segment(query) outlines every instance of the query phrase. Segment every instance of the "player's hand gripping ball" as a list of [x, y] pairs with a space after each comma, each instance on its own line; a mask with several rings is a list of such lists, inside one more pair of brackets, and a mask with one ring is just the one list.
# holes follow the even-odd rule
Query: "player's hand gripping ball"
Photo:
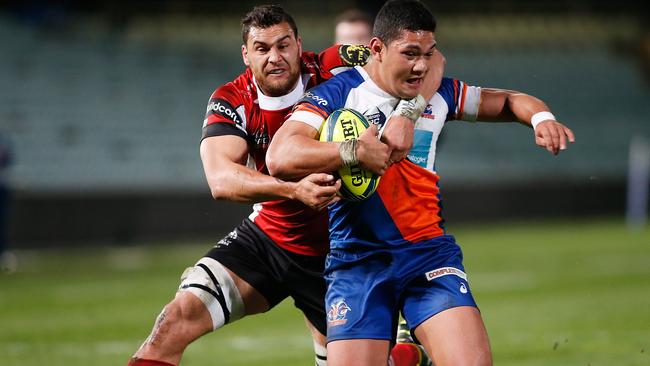
[[[320, 132], [320, 141], [331, 142], [340, 142], [352, 139], [356, 139], [369, 127], [369, 123], [363, 115], [352, 109], [343, 108], [335, 111], [329, 115]], [[381, 177], [377, 175], [362, 169], [358, 164], [347, 167], [342, 167], [336, 173], [340, 178], [342, 183], [339, 192], [343, 198], [354, 201], [360, 201], [366, 199], [375, 192]]]

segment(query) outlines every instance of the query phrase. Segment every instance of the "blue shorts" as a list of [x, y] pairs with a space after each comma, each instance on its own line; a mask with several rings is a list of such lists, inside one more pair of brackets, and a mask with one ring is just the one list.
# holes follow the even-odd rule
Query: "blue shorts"
[[374, 339], [391, 340], [395, 338], [396, 323], [399, 309], [412, 330], [432, 316], [447, 309], [460, 306], [476, 306], [468, 284], [462, 263], [462, 252], [452, 236], [447, 235], [430, 240], [396, 248], [333, 249], [327, 257], [325, 275], [328, 287], [326, 296], [327, 326], [327, 341], [332, 341], [344, 339]]

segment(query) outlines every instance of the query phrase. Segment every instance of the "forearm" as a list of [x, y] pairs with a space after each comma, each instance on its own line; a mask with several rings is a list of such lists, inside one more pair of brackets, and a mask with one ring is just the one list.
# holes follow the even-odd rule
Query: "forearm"
[[279, 133], [274, 137], [274, 141], [271, 145], [267, 153], [267, 164], [269, 171], [273, 176], [285, 179], [292, 179], [301, 178], [312, 173], [329, 173], [338, 170], [342, 165], [339, 150], [339, 143], [325, 142], [321, 142], [310, 137], [298, 134], [286, 135]]
[[510, 109], [514, 118], [513, 120], [531, 127], [531, 119], [534, 114], [543, 111], [549, 111], [549, 107], [541, 100], [535, 97], [525, 94], [518, 93], [520, 94], [515, 94], [508, 98]]
[[254, 203], [273, 200], [286, 199], [294, 199], [295, 195], [296, 183], [283, 181], [275, 177], [270, 176], [248, 168], [239, 164], [233, 163], [229, 166], [210, 173], [206, 172], [206, 176], [213, 198], [217, 200], [227, 200], [245, 203]]

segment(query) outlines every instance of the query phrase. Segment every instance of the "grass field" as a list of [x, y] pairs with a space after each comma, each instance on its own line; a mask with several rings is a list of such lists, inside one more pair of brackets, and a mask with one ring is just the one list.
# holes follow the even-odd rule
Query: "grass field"
[[[621, 221], [607, 220], [572, 222], [564, 220], [537, 224], [468, 225], [449, 228], [463, 248], [469, 279], [487, 325], [496, 365], [650, 365], [650, 231], [629, 233]], [[206, 251], [210, 243], [189, 243], [123, 248], [94, 248], [53, 251], [18, 251], [19, 271], [12, 276], [0, 275], [0, 366], [18, 366], [123, 365], [147, 335], [158, 312], [174, 293], [180, 273]], [[184, 358], [184, 365], [313, 365], [311, 342], [300, 314], [286, 301], [273, 311], [240, 321], [191, 345]]]

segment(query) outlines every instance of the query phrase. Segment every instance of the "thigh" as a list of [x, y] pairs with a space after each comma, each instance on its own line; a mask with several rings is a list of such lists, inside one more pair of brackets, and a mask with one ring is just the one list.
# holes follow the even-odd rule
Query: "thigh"
[[388, 364], [388, 360], [390, 345], [389, 340], [363, 339], [355, 339], [351, 340], [341, 340], [329, 342], [327, 346], [328, 359], [327, 366], [347, 366], [351, 365], [360, 366], [380, 366]]
[[456, 366], [471, 365], [491, 365], [492, 361], [487, 332], [479, 312], [476, 307], [462, 306], [449, 309], [441, 312], [426, 320], [413, 331], [424, 347], [436, 366], [452, 365]]
[[451, 241], [436, 244], [432, 251], [425, 246], [402, 257], [400, 268], [409, 268], [412, 272], [403, 276], [407, 282], [404, 285], [402, 311], [410, 329], [414, 329], [423, 322], [434, 315], [451, 308], [462, 306], [476, 307], [462, 262], [462, 253], [459, 246]]
[[242, 224], [218, 242], [204, 257], [214, 259], [225, 267], [239, 290], [246, 307], [246, 313], [251, 314], [268, 310], [278, 304], [288, 296], [288, 292], [282, 284], [276, 269], [272, 264], [276, 262], [274, 249], [280, 249], [266, 235], [249, 220], [245, 220]]
[[326, 286], [323, 273], [325, 258], [324, 256], [305, 256], [287, 252], [286, 254], [291, 264], [286, 274], [283, 278], [283, 283], [286, 287], [289, 294], [294, 300], [295, 306], [302, 311], [307, 320], [320, 334], [325, 335], [327, 330], [326, 324], [325, 301]]
[[333, 251], [328, 257], [328, 261], [326, 273], [327, 289], [326, 299], [327, 321], [327, 338], [328, 342], [347, 339], [365, 339], [388, 340], [394, 339], [394, 329], [396, 325], [396, 313], [400, 290], [396, 288], [391, 265], [392, 260], [390, 254], [384, 253], [364, 254], [364, 258], [359, 258], [356, 254], [339, 251]]

